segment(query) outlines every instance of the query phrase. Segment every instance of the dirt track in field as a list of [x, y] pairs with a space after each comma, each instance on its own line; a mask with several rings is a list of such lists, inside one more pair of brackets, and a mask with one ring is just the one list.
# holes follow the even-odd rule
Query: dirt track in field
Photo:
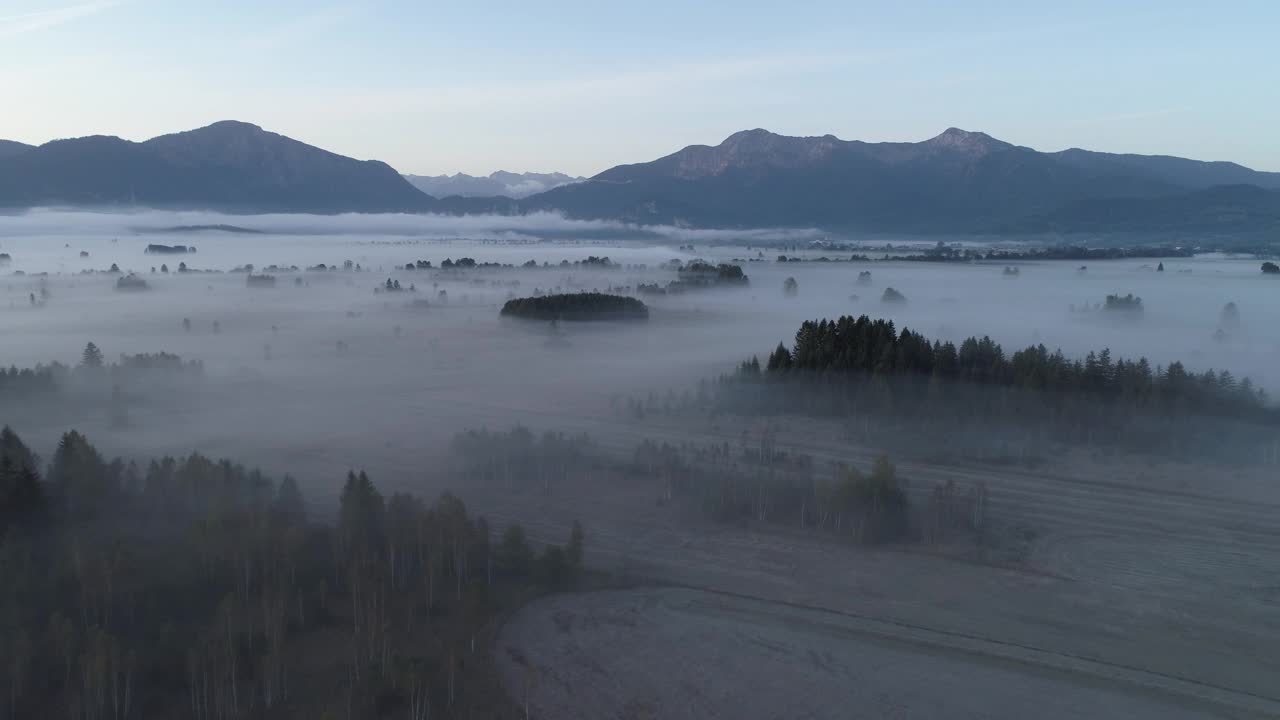
[[[523, 522], [537, 538], [559, 542], [576, 516], [588, 526], [590, 564], [628, 578], [729, 593], [763, 602], [756, 614], [794, 605], [925, 633], [926, 658], [938, 647], [937, 638], [959, 637], [977, 645], [968, 650], [989, 660], [1014, 647], [1022, 654], [1019, 673], [1061, 670], [1059, 663], [1084, 663], [1052, 687], [1064, 687], [1087, 675], [1081, 709], [1103, 696], [1093, 685], [1100, 677], [1127, 687], [1121, 693], [1159, 694], [1144, 711], [1163, 717], [1160, 703], [1189, 704], [1189, 712], [1229, 716], [1280, 716], [1280, 509], [1270, 503], [1269, 490], [1257, 477], [1235, 478], [1231, 491], [1214, 496], [1217, 478], [1175, 466], [1146, 468], [1140, 477], [1122, 462], [1085, 465], [1087, 476], [1072, 475], [1067, 467], [1049, 472], [905, 462], [898, 469], [917, 489], [950, 479], [988, 483], [993, 520], [1028, 527], [1036, 532], [1023, 562], [1014, 568], [962, 562], [911, 548], [867, 549], [783, 526], [733, 527], [705, 522], [654, 502], [659, 488], [585, 484], [554, 488], [550, 494], [484, 494], [479, 502], [499, 520]], [[869, 455], [799, 439], [793, 444], [821, 460], [866, 461]], [[678, 632], [663, 652], [683, 668], [710, 661], [679, 642]], [[541, 717], [646, 717], [625, 714], [622, 683], [613, 704], [583, 715], [545, 714]], [[532, 659], [541, 651], [527, 644], [521, 618], [501, 642]], [[974, 717], [1019, 717], [1003, 711], [1005, 699], [991, 695], [990, 706], [970, 707]], [[952, 717], [903, 700], [902, 717]], [[545, 673], [559, 673], [555, 651], [548, 651]], [[593, 659], [608, 673], [625, 669], [609, 665], [607, 653]], [[768, 677], [774, 661], [763, 657], [759, 671]], [[943, 678], [954, 672], [945, 665], [930, 666]], [[740, 717], [792, 717], [786, 712]], [[746, 673], [740, 682], [749, 687], [756, 676]], [[620, 453], [633, 438], [617, 441]], [[583, 607], [582, 613], [613, 611]]]
[[506, 627], [499, 652], [505, 681], [534, 716], [549, 718], [1044, 718], [1189, 718], [1237, 716], [1237, 712], [1218, 706], [1203, 688], [1185, 688], [1169, 679], [1068, 658], [1048, 657], [1026, 649], [999, 646], [861, 618], [697, 590], [652, 588], [552, 596], [523, 609]]

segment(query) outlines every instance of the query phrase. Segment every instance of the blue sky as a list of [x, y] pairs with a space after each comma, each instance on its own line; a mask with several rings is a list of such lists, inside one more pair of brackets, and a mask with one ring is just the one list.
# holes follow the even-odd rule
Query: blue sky
[[1280, 170], [1280, 2], [855, 2], [503, 2], [473, 3], [389, 0], [358, 2], [127, 0], [99, 2], [0, 0], [0, 138], [37, 143], [60, 137], [110, 133], [134, 140], [236, 118], [354, 157], [383, 159], [406, 173], [486, 173], [499, 168], [592, 174], [615, 164], [651, 159], [692, 143], [714, 144], [738, 129], [762, 127], [781, 133], [873, 140], [921, 140], [954, 125], [1048, 151], [1072, 147], [1231, 160], [1260, 169]]

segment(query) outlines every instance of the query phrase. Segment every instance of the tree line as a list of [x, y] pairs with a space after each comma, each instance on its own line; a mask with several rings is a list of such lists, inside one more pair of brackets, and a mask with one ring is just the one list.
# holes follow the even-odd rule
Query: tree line
[[866, 422], [899, 429], [904, 426], [963, 429], [975, 421], [1004, 422], [1016, 432], [1035, 434], [1046, 440], [1123, 443], [1146, 448], [1237, 451], [1240, 443], [1274, 443], [1280, 416], [1262, 391], [1247, 378], [1237, 378], [1228, 371], [1195, 373], [1178, 361], [1155, 367], [1146, 359], [1114, 358], [1108, 348], [1074, 359], [1040, 344], [1010, 353], [989, 337], [970, 337], [958, 344], [930, 339], [906, 328], [898, 331], [891, 321], [865, 316], [803, 322], [790, 348], [781, 342], [762, 365], [752, 357], [721, 383], [719, 399], [723, 408], [751, 412], [804, 411], [862, 417]]
[[507, 431], [469, 430], [456, 435], [451, 446], [450, 473], [473, 483], [502, 487], [513, 492], [554, 492], [567, 481], [642, 483], [653, 486], [659, 504], [680, 503], [716, 521], [798, 525], [801, 529], [831, 534], [863, 543], [911, 541], [935, 542], [945, 538], [978, 533], [985, 522], [986, 487], [947, 485], [913, 490], [886, 456], [879, 458], [866, 470], [846, 464], [817, 467], [810, 456], [777, 447], [774, 431], [766, 430], [753, 437], [744, 433], [742, 445], [641, 441], [629, 458], [619, 458], [602, 449], [587, 434], [569, 435], [549, 431], [538, 436], [520, 425]]
[[899, 475], [896, 467], [886, 456], [877, 457], [868, 470], [842, 463], [817, 468], [810, 457], [777, 448], [773, 432], [767, 430], [744, 442], [736, 451], [728, 443], [704, 445], [660, 443], [645, 439], [635, 450], [629, 472], [658, 483], [661, 502], [691, 502], [708, 517], [725, 522], [748, 521], [788, 525], [871, 544], [889, 542], [936, 542], [959, 535], [974, 537], [985, 527], [987, 491], [984, 485], [962, 488], [953, 482], [913, 492], [910, 483]]
[[452, 473], [464, 480], [500, 484], [514, 490], [533, 487], [548, 493], [556, 482], [593, 469], [597, 459], [596, 446], [586, 434], [572, 435], [549, 431], [537, 436], [524, 426], [515, 426], [510, 431], [468, 430], [457, 434], [451, 443]]
[[50, 396], [67, 389], [106, 391], [122, 385], [193, 380], [202, 377], [204, 368], [200, 360], [186, 360], [175, 354], [165, 352], [129, 354], [122, 354], [117, 362], [108, 362], [100, 348], [91, 341], [85, 347], [77, 364], [71, 366], [55, 361], [48, 364], [38, 364], [33, 368], [0, 367], [0, 400], [21, 401]]
[[130, 718], [339, 718], [518, 717], [500, 688], [490, 655], [498, 614], [535, 592], [572, 583], [583, 565], [584, 532], [576, 523], [565, 544], [534, 550], [520, 526], [509, 526], [500, 537], [449, 493], [430, 503], [405, 493], [385, 497], [364, 472], [350, 472], [341, 486], [336, 524], [318, 522], [296, 479], [286, 475], [278, 482], [256, 470], [195, 454], [140, 464], [108, 459], [75, 430], [64, 435], [42, 473], [40, 460], [11, 429], [0, 431], [0, 668], [0, 718], [59, 717], [122, 720]]

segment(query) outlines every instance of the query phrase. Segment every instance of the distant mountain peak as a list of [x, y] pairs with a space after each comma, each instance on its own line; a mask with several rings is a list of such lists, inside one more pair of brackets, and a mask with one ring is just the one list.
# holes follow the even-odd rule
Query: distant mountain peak
[[689, 179], [719, 175], [731, 169], [761, 172], [769, 168], [798, 168], [820, 161], [829, 156], [843, 142], [831, 135], [816, 137], [796, 137], [781, 135], [759, 128], [736, 132], [724, 139], [719, 145], [712, 147], [701, 145], [689, 146], [665, 159], [673, 165], [674, 174]]
[[230, 143], [270, 143], [278, 140], [287, 143], [297, 143], [298, 141], [266, 130], [255, 124], [234, 120], [223, 120], [202, 127], [155, 137], [143, 143], [159, 147], [171, 147], [182, 144], [195, 144], [200, 146], [219, 145]]
[[1015, 147], [1011, 144], [994, 138], [984, 132], [974, 131], [968, 131], [954, 127], [949, 127], [940, 134], [926, 141], [930, 146], [941, 147], [975, 153], [986, 153], [994, 150], [1005, 149]]
[[755, 129], [742, 130], [731, 134], [721, 142], [721, 145], [730, 145], [746, 141], [752, 141], [770, 138], [783, 137], [768, 130], [761, 128], [753, 128]]
[[202, 130], [235, 130], [259, 132], [263, 132], [262, 128], [256, 124], [235, 120], [225, 120], [217, 121], [201, 128], [197, 128], [188, 132], [198, 132]]
[[189, 141], [216, 142], [239, 141], [285, 137], [270, 132], [255, 124], [234, 120], [223, 120], [201, 127], [157, 137], [150, 140], [153, 144], [162, 144], [168, 141], [179, 138]]
[[432, 202], [383, 162], [358, 160], [333, 153], [241, 121], [225, 120], [192, 130], [159, 136], [137, 143], [113, 137], [93, 136], [54, 141], [0, 158], [0, 206], [17, 207], [43, 205], [139, 205], [157, 207], [211, 208], [247, 211], [344, 212], [416, 211], [428, 208]]
[[485, 176], [474, 176], [460, 172], [450, 175], [429, 176], [406, 174], [405, 178], [422, 192], [438, 198], [454, 196], [467, 197], [489, 197], [502, 196], [512, 198], [522, 198], [564, 185], [579, 182], [585, 179], [558, 172], [543, 173], [529, 172], [521, 173], [499, 170]]
[[778, 134], [762, 128], [757, 128], [735, 132], [722, 141], [718, 147], [766, 147], [787, 144], [792, 146], [839, 143], [844, 142], [830, 134], [819, 136], [790, 136]]

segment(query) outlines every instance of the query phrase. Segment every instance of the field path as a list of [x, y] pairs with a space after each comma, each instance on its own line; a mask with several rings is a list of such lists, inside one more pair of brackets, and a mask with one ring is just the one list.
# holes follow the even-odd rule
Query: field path
[[508, 622], [499, 641], [499, 661], [507, 685], [536, 718], [935, 718], [1190, 718], [1265, 717], [1277, 707], [1265, 702], [1138, 671], [1101, 665], [1082, 660], [831, 612], [687, 588], [646, 588], [551, 596], [526, 607]]

